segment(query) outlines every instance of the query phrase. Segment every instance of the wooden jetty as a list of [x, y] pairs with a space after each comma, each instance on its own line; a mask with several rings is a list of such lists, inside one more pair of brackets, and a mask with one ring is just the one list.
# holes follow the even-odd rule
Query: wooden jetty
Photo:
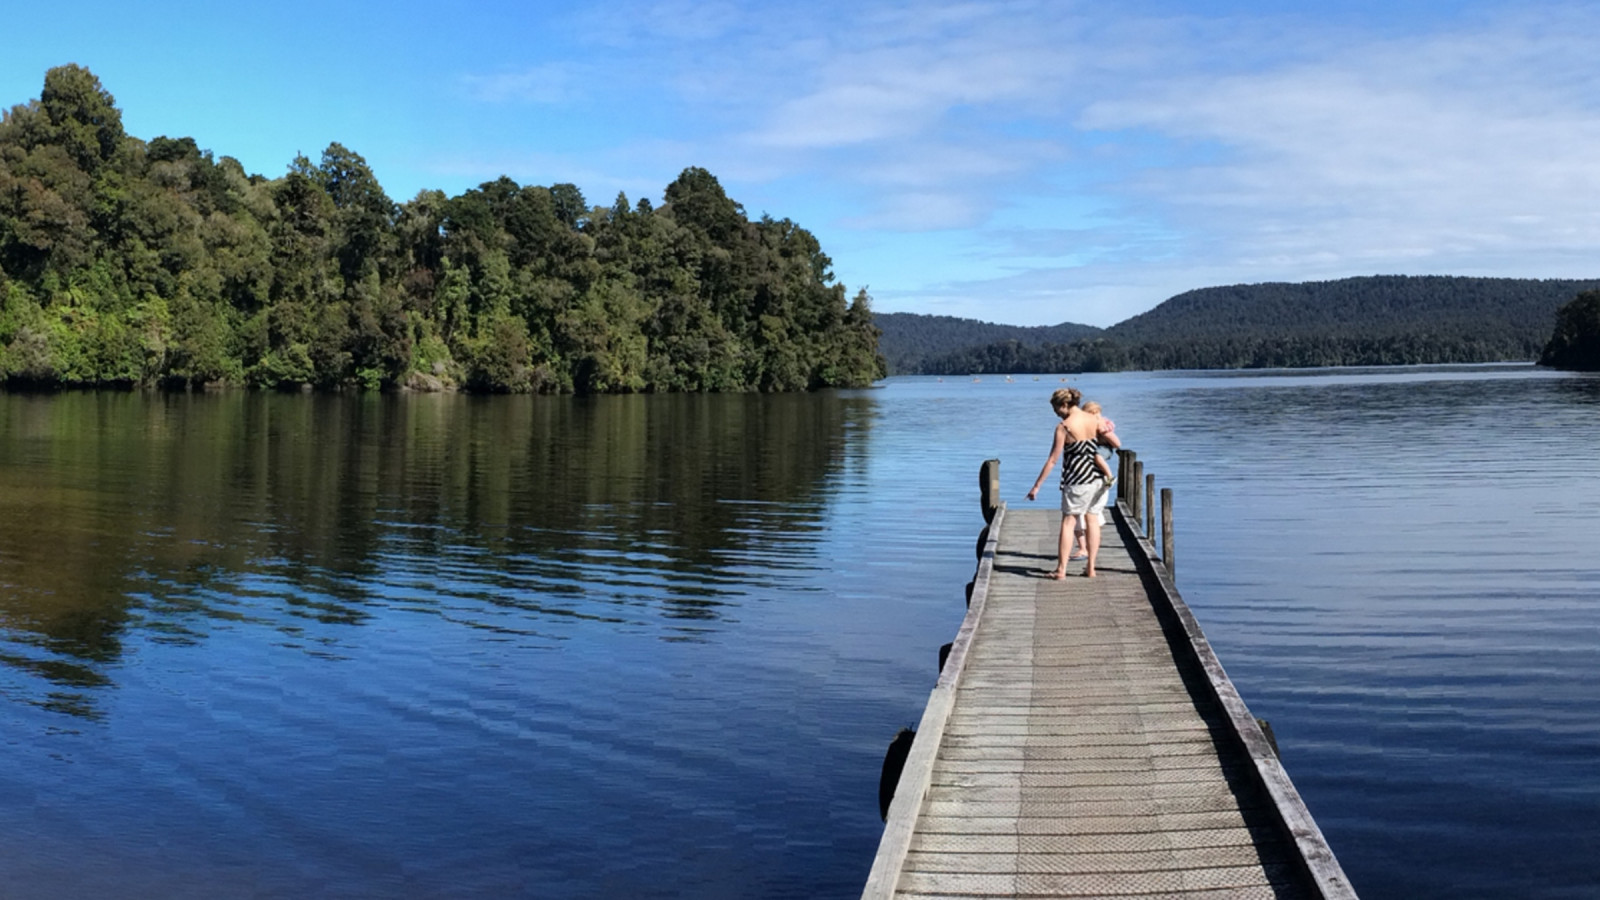
[[[1231, 683], [1142, 528], [1138, 512], [1147, 480], [1124, 459], [1122, 483], [1132, 488], [1107, 515], [1096, 579], [1080, 578], [1081, 562], [1062, 581], [1051, 580], [1060, 516], [1053, 503], [1021, 511], [985, 501], [991, 521], [980, 541], [978, 568], [965, 618], [926, 708], [895, 794], [863, 898], [1006, 897], [1115, 897], [1354, 898], [1354, 891], [1277, 758], [1276, 750]], [[1163, 545], [1171, 562], [1170, 493], [1164, 491]], [[1145, 499], [1146, 521], [1155, 524], [1151, 502]]]

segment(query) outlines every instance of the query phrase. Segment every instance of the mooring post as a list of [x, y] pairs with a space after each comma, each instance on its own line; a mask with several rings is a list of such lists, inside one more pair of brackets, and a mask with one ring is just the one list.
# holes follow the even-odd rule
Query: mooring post
[[1121, 499], [1126, 500], [1131, 503], [1136, 502], [1138, 485], [1134, 483], [1134, 474], [1139, 463], [1137, 451], [1132, 450], [1126, 450], [1125, 480], [1121, 493]]
[[1145, 500], [1145, 533], [1147, 538], [1153, 539], [1155, 535], [1154, 527], [1155, 523], [1154, 514], [1155, 490], [1155, 477], [1153, 473], [1146, 475], [1143, 495]]
[[1116, 474], [1118, 482], [1116, 499], [1126, 499], [1129, 495], [1126, 482], [1126, 476], [1128, 471], [1127, 460], [1128, 451], [1124, 449], [1117, 449], [1116, 454], [1118, 466]]
[[1138, 511], [1140, 507], [1140, 493], [1143, 482], [1143, 471], [1144, 465], [1142, 461], [1136, 461], [1131, 472], [1132, 488], [1129, 503], [1130, 509], [1133, 514], [1135, 524], [1138, 524]]
[[1170, 576], [1175, 579], [1175, 570], [1172, 495], [1172, 489], [1164, 487], [1161, 491], [1162, 556]]
[[980, 467], [979, 478], [981, 512], [986, 523], [992, 521], [1000, 501], [999, 467], [1000, 461], [996, 459], [984, 460]]

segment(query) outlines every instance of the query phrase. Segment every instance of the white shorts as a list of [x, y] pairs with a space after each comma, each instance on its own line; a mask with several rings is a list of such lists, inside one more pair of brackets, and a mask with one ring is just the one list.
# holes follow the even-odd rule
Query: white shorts
[[1062, 514], [1084, 516], [1091, 513], [1095, 514], [1098, 520], [1103, 523], [1103, 518], [1100, 514], [1106, 505], [1109, 497], [1109, 484], [1101, 479], [1087, 484], [1065, 485], [1062, 490]]

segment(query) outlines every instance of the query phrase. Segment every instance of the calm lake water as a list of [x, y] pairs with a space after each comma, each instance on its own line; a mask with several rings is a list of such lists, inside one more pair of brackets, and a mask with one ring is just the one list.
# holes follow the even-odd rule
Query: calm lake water
[[[936, 650], [958, 627], [978, 529], [977, 465], [998, 456], [1006, 498], [1019, 505], [1048, 448], [1055, 378], [893, 379], [873, 390], [801, 396], [549, 397], [0, 394], [0, 895], [11, 897], [847, 897], [859, 894], [880, 834], [875, 790], [883, 752], [898, 727], [915, 724], [936, 675]], [[1178, 584], [1254, 713], [1272, 722], [1288, 769], [1362, 897], [1596, 897], [1600, 887], [1600, 379], [1502, 367], [1074, 376], [1176, 499]]]

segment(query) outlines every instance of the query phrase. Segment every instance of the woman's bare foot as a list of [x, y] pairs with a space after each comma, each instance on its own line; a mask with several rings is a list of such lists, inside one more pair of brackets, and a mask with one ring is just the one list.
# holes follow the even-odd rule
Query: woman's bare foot
[[1054, 580], [1061, 580], [1065, 578], [1066, 574], [1063, 568], [1051, 572], [1049, 577]]
[[1086, 569], [1084, 573], [1084, 577], [1089, 578], [1093, 578], [1097, 577], [1097, 573], [1091, 569]]

